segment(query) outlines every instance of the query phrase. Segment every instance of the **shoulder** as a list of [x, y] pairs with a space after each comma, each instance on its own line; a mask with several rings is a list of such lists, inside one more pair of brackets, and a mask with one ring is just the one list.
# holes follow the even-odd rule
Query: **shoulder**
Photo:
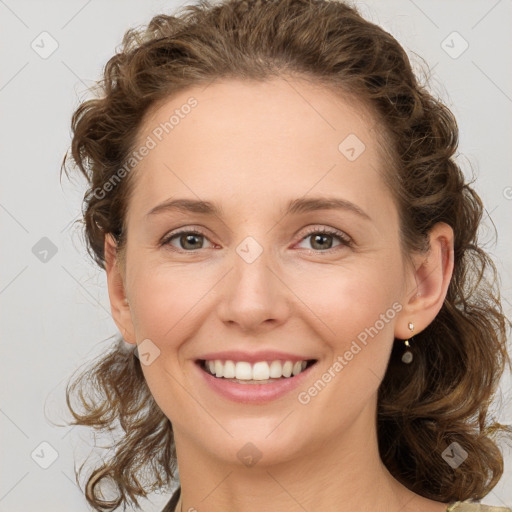
[[447, 506], [446, 512], [512, 512], [512, 508], [496, 506], [486, 505], [485, 504], [473, 503], [466, 501], [462, 502], [458, 501]]

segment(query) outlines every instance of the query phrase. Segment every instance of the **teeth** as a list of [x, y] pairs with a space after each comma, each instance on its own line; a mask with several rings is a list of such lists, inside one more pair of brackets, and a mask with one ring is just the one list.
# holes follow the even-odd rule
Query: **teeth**
[[235, 365], [233, 361], [226, 361], [224, 364], [223, 373], [223, 377], [226, 378], [235, 378], [236, 373], [236, 369]]
[[282, 375], [282, 366], [280, 361], [272, 361], [272, 362], [270, 366], [270, 378], [280, 378]]
[[268, 363], [264, 362], [258, 362], [253, 365], [252, 372], [253, 380], [268, 380], [270, 375], [270, 371]]
[[302, 362], [300, 361], [293, 363], [292, 373], [294, 376], [298, 374], [302, 371]]
[[235, 366], [235, 377], [240, 380], [254, 380], [252, 376], [252, 371], [251, 364], [247, 362], [237, 362]]
[[293, 367], [293, 363], [290, 361], [286, 361], [283, 366], [282, 372], [284, 377], [290, 377], [292, 373]]
[[266, 361], [257, 362], [252, 365], [248, 362], [241, 361], [237, 362], [230, 360], [225, 361], [217, 360], [210, 360], [205, 362], [204, 367], [210, 373], [218, 378], [224, 377], [228, 379], [265, 381], [269, 379], [277, 379], [283, 377], [288, 378], [297, 375], [303, 371], [307, 365], [307, 361], [296, 361], [298, 362], [276, 360], [269, 363]]

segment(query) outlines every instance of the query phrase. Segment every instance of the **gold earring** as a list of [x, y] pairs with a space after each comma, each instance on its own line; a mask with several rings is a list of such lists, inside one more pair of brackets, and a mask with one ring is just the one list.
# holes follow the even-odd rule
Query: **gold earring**
[[[406, 349], [403, 354], [401, 359], [403, 363], [409, 364], [412, 362], [413, 358], [413, 354], [410, 349], [409, 339], [405, 340], [404, 343]], [[414, 330], [414, 324], [411, 322], [409, 322], [408, 327], [411, 332], [411, 334]]]

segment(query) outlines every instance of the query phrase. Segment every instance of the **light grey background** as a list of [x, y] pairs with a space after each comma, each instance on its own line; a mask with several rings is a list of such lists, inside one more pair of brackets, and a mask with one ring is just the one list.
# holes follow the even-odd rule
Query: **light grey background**
[[[75, 483], [73, 470], [92, 452], [93, 438], [88, 429], [53, 426], [52, 421], [64, 423], [67, 417], [64, 399], [64, 384], [79, 365], [105, 350], [117, 330], [111, 318], [104, 276], [86, 256], [79, 229], [72, 222], [79, 217], [85, 184], [84, 179], [59, 183], [59, 168], [70, 141], [69, 125], [72, 113], [119, 44], [126, 28], [147, 23], [157, 13], [174, 11], [179, 2], [156, 0], [22, 1], [0, 0], [0, 160], [1, 164], [0, 219], [2, 233], [0, 274], [1, 338], [0, 425], [1, 429], [0, 512], [25, 512], [30, 509], [45, 512], [90, 510]], [[416, 68], [423, 62], [415, 54], [421, 55], [432, 69], [431, 85], [456, 115], [460, 129], [459, 162], [467, 172], [471, 165], [478, 177], [476, 186], [499, 233], [498, 243], [488, 246], [501, 273], [505, 310], [510, 317], [512, 306], [512, 232], [510, 225], [512, 209], [511, 140], [512, 110], [512, 75], [510, 63], [512, 4], [510, 0], [436, 1], [358, 1], [363, 16], [390, 31], [407, 48]], [[496, 505], [512, 504], [512, 452], [505, 445], [506, 471], [498, 486], [482, 501]], [[511, 380], [503, 379], [502, 413], [495, 418], [512, 423]], [[156, 494], [142, 504], [145, 511], [158, 511], [169, 495]], [[41, 252], [42, 237], [50, 239], [56, 254]], [[47, 59], [40, 55], [51, 48], [52, 37], [59, 46]], [[492, 232], [485, 228], [481, 234], [488, 239]], [[52, 448], [57, 454], [52, 464]]]

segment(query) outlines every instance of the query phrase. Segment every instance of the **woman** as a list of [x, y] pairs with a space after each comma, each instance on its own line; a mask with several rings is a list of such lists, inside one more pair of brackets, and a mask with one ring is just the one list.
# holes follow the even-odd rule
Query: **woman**
[[[186, 7], [179, 16], [155, 16], [146, 29], [127, 31], [121, 51], [107, 62], [101, 97], [82, 103], [73, 116], [72, 158], [91, 184], [83, 203], [86, 237], [91, 256], [106, 271], [112, 314], [122, 336], [117, 345], [68, 387], [68, 403], [77, 423], [103, 429], [119, 421], [125, 434], [117, 440], [113, 456], [90, 474], [85, 497], [96, 510], [112, 510], [173, 482], [179, 469], [179, 487], [164, 511], [243, 511], [356, 510], [420, 512], [512, 510], [475, 504], [496, 485], [503, 471], [502, 455], [492, 436], [512, 429], [487, 421], [487, 409], [509, 357], [506, 347], [507, 321], [486, 270], [495, 271], [491, 259], [475, 242], [483, 205], [453, 160], [458, 134], [453, 114], [416, 81], [405, 52], [393, 37], [341, 2], [313, 0], [230, 1]], [[120, 495], [109, 501], [98, 490], [110, 480]], [[81, 412], [69, 400], [76, 394], [81, 398]]]

